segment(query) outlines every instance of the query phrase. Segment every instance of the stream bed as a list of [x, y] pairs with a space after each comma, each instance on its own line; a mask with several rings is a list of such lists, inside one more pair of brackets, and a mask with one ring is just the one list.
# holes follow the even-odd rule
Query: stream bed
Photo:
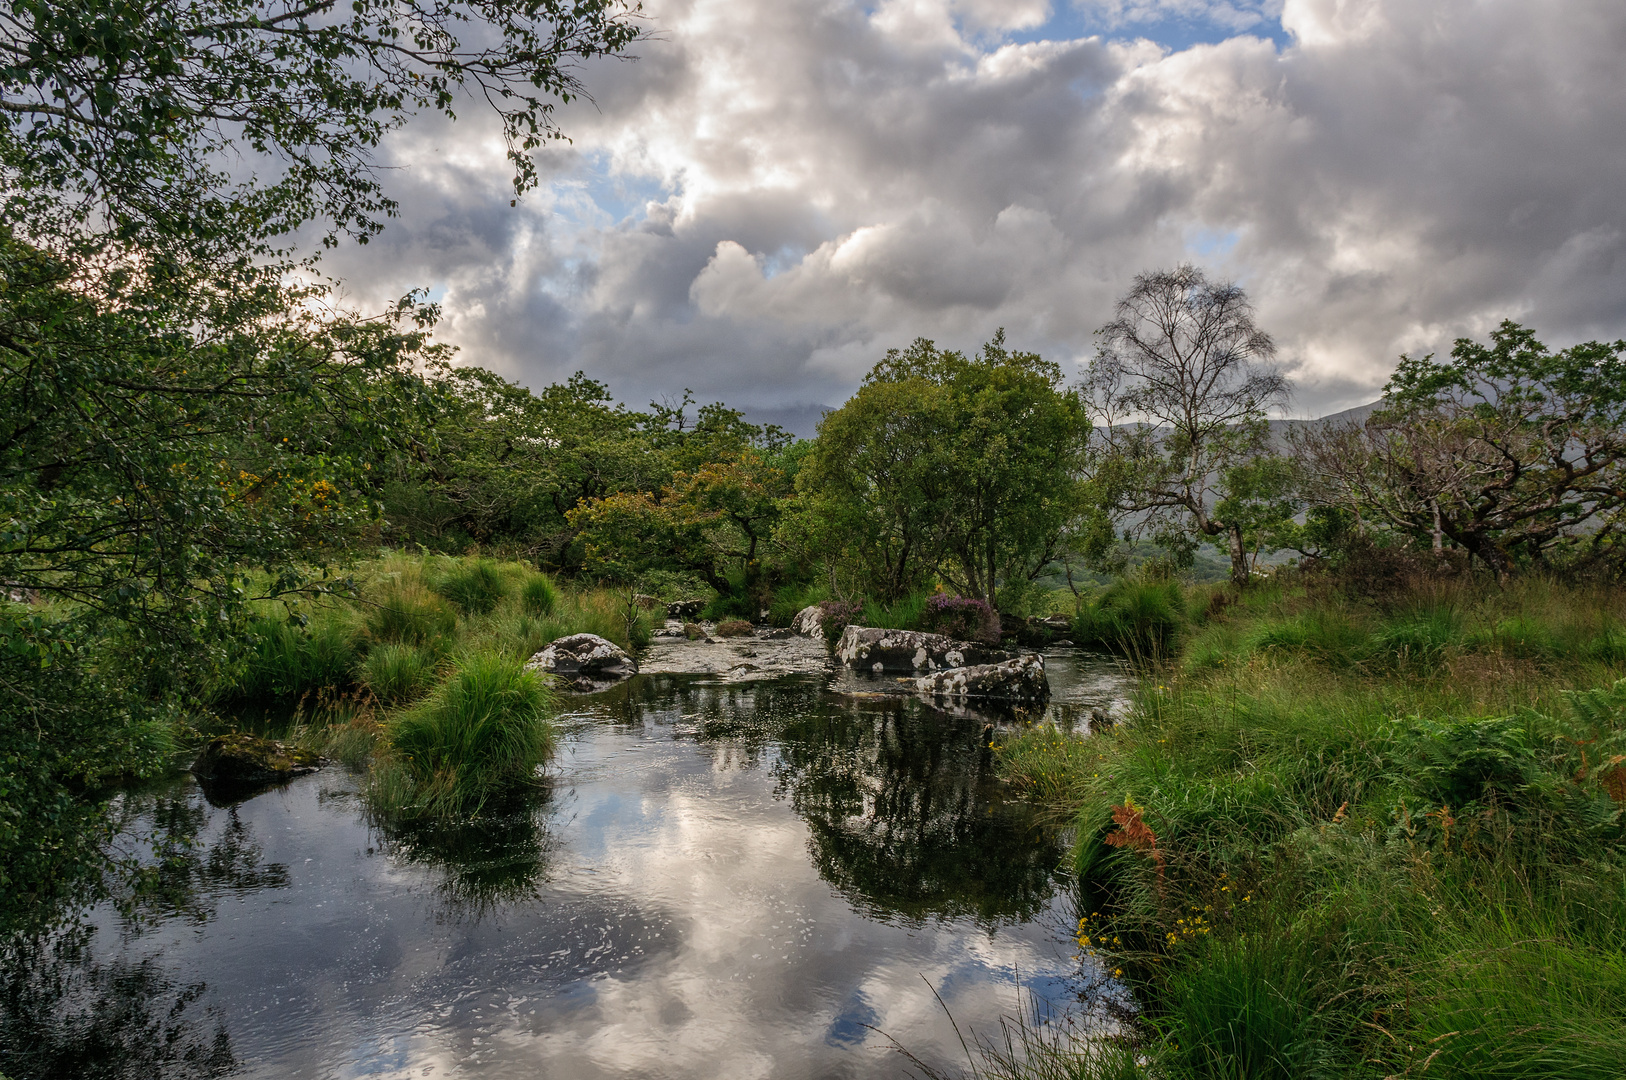
[[[1066, 837], [1024, 804], [1004, 798], [984, 731], [1039, 718], [940, 706], [882, 681], [806, 665], [788, 672], [661, 671], [659, 646], [643, 675], [602, 693], [567, 698], [547, 783], [530, 803], [469, 827], [388, 835], [370, 822], [353, 776], [337, 765], [231, 806], [212, 805], [188, 776], [122, 798], [124, 848], [163, 851], [136, 903], [88, 909], [77, 929], [38, 940], [34, 956], [12, 954], [6, 994], [36, 982], [37, 1027], [0, 1038], [75, 1039], [74, 1025], [99, 1033], [86, 1053], [105, 1067], [97, 1075], [303, 1077], [881, 1077], [909, 1072], [893, 1041], [930, 1064], [965, 1063], [955, 1028], [988, 1034], [1035, 999], [1052, 1013], [1088, 1013], [1122, 995], [1072, 944], [1077, 911], [1066, 873]], [[1112, 660], [1063, 649], [1047, 657], [1055, 696], [1048, 717], [1070, 728], [1122, 708], [1129, 680]], [[668, 666], [683, 667], [682, 645], [667, 644]]]

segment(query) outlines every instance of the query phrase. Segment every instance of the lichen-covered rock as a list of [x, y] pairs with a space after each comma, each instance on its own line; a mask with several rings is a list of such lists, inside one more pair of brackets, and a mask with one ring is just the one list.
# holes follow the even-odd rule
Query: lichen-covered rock
[[636, 661], [616, 644], [596, 635], [583, 633], [557, 639], [533, 656], [525, 665], [528, 670], [537, 670], [561, 677], [575, 689], [588, 690], [617, 682], [637, 674], [638, 668]]
[[689, 640], [701, 640], [706, 638], [707, 636], [703, 626], [692, 622], [683, 623], [682, 630], [683, 636]]
[[1042, 656], [1034, 653], [1000, 663], [965, 666], [905, 680], [916, 691], [951, 698], [980, 698], [1025, 703], [1038, 703], [1047, 700], [1050, 693]]
[[324, 759], [314, 752], [253, 735], [237, 733], [217, 737], [204, 746], [191, 768], [192, 773], [207, 784], [230, 789], [251, 789], [279, 783], [316, 771], [324, 764]]
[[941, 635], [910, 631], [860, 627], [850, 625], [845, 628], [836, 648], [836, 657], [842, 664], [879, 673], [888, 671], [923, 672], [1000, 662], [1010, 657], [1006, 652], [980, 644], [955, 640]]
[[817, 604], [804, 607], [794, 616], [789, 628], [796, 633], [812, 637], [822, 636], [822, 621], [823, 613], [821, 608]]
[[691, 621], [699, 617], [706, 606], [706, 601], [702, 599], [685, 599], [666, 604], [666, 618], [685, 621]]

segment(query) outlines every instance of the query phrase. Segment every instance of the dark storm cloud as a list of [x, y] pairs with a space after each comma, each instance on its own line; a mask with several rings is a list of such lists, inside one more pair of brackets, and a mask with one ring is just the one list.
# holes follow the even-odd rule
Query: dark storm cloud
[[[1313, 414], [1371, 398], [1401, 350], [1441, 348], [1508, 315], [1533, 323], [1553, 344], [1626, 331], [1626, 82], [1617, 75], [1626, 40], [1626, 7], [1604, 0], [1537, 7], [1508, 0], [1317, 0], [1208, 4], [1190, 0], [1083, 0], [1073, 5], [888, 0], [870, 9], [838, 0], [676, 0], [650, 7], [659, 37], [640, 46], [637, 64], [597, 63], [584, 72], [597, 103], [560, 110], [573, 143], [545, 155], [546, 185], [512, 209], [500, 145], [481, 121], [409, 127], [391, 146], [403, 216], [379, 242], [333, 261], [358, 297], [373, 303], [415, 284], [436, 288], [447, 310], [443, 333], [473, 361], [536, 385], [584, 367], [633, 402], [682, 390], [744, 403], [840, 402], [885, 348], [921, 335], [970, 348], [1004, 325], [1013, 343], [1065, 361], [1089, 356], [1095, 329], [1135, 272], [1189, 258], [1246, 284], [1300, 380], [1296, 408]], [[1147, 41], [1064, 35], [1081, 13], [1116, 35], [1175, 17], [1239, 31], [1229, 39], [1172, 52]], [[1285, 49], [1260, 34], [1267, 25], [1287, 34]]]

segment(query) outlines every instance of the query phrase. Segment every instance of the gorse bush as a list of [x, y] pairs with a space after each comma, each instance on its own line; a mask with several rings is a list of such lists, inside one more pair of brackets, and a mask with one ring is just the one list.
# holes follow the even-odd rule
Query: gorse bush
[[489, 614], [508, 593], [508, 583], [495, 563], [487, 559], [465, 559], [458, 562], [435, 583], [435, 591], [454, 603], [466, 613], [481, 615]]
[[550, 696], [540, 675], [525, 670], [520, 662], [496, 653], [477, 653], [464, 658], [453, 673], [420, 702], [390, 720], [386, 728], [393, 762], [375, 782], [375, 810], [387, 817], [404, 819], [475, 814], [487, 803], [534, 782], [536, 770], [551, 751], [553, 736], [549, 720]]

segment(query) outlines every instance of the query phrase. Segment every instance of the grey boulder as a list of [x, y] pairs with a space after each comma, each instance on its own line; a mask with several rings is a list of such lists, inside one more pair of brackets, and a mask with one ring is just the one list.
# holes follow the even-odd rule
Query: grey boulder
[[577, 690], [591, 690], [626, 679], [638, 673], [637, 661], [614, 643], [596, 635], [583, 633], [557, 639], [533, 656], [525, 668], [559, 676]]
[[804, 607], [793, 618], [789, 628], [795, 633], [812, 637], [821, 636], [823, 612], [817, 604]]
[[1009, 658], [1009, 653], [984, 645], [956, 640], [942, 635], [911, 631], [861, 627], [848, 625], [836, 647], [836, 659], [848, 666], [880, 673], [885, 671], [924, 672], [1001, 662]]
[[950, 698], [979, 698], [1024, 703], [1041, 703], [1048, 699], [1050, 691], [1044, 669], [1043, 657], [1037, 654], [1029, 654], [1004, 662], [955, 668], [903, 681], [919, 692]]

